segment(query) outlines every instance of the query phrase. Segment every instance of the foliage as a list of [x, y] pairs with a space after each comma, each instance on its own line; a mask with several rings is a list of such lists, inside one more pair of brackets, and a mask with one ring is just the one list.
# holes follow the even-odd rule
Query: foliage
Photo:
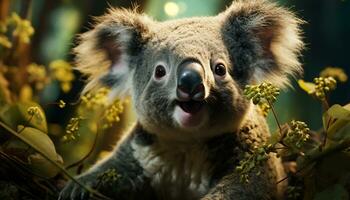
[[261, 113], [265, 116], [267, 116], [268, 112], [272, 107], [271, 106], [276, 100], [276, 98], [279, 94], [279, 88], [275, 87], [270, 83], [266, 82], [263, 83], [259, 85], [248, 85], [246, 86], [244, 91], [244, 95], [246, 95], [248, 99], [252, 99], [253, 103], [259, 105]]
[[276, 134], [274, 134], [269, 142], [255, 149], [252, 153], [248, 153], [236, 168], [236, 171], [240, 173], [242, 182], [249, 182], [249, 175], [255, 170], [257, 166], [261, 166], [271, 153], [276, 154], [284, 160], [288, 160], [297, 164], [297, 170], [291, 170], [290, 174], [285, 178], [277, 182], [277, 184], [288, 179], [298, 180], [298, 184], [290, 186], [287, 191], [289, 199], [296, 199], [300, 198], [300, 188], [302, 188], [303, 199], [347, 199], [349, 195], [347, 190], [348, 186], [350, 166], [350, 104], [343, 106], [336, 104], [329, 107], [328, 98], [330, 92], [336, 88], [337, 80], [344, 83], [347, 79], [347, 76], [342, 69], [329, 67], [320, 73], [320, 77], [315, 78], [313, 83], [300, 80], [298, 82], [300, 87], [310, 95], [316, 99], [322, 102], [324, 110], [322, 118], [323, 124], [322, 130], [316, 131], [311, 131], [305, 122], [293, 120], [283, 125], [280, 124], [272, 104], [275, 101], [278, 94], [278, 89], [269, 83], [263, 83], [259, 85], [247, 85], [244, 93], [248, 99], [252, 99], [253, 103], [260, 106], [260, 101], [266, 101], [271, 109], [279, 128]]
[[[47, 66], [33, 62], [31, 58], [25, 62], [20, 59], [26, 52], [27, 47], [31, 44], [31, 38], [35, 31], [28, 19], [13, 12], [11, 15], [0, 21], [0, 133], [0, 172], [1, 176], [0, 187], [0, 192], [3, 197], [11, 196], [17, 199], [57, 199], [58, 192], [62, 186], [62, 182], [66, 182], [67, 178], [76, 182], [99, 199], [109, 199], [94, 190], [77, 181], [66, 169], [75, 167], [81, 171], [83, 165], [95, 149], [98, 133], [112, 127], [120, 120], [120, 116], [124, 110], [124, 102], [118, 99], [108, 104], [109, 88], [102, 88], [95, 93], [89, 93], [82, 97], [80, 102], [68, 103], [60, 99], [55, 102], [43, 104], [39, 103], [43, 91], [51, 85], [58, 85], [63, 93], [69, 93], [72, 89], [76, 77], [73, 66], [65, 60], [53, 60]], [[88, 154], [74, 163], [64, 167], [64, 160], [57, 150], [57, 146], [77, 140], [81, 133], [81, 129], [85, 130], [87, 126], [96, 128], [92, 131], [95, 141]], [[77, 107], [77, 114], [70, 119], [66, 125], [61, 124], [55, 134], [51, 133], [52, 123], [47, 119], [46, 112], [49, 107], [56, 107], [60, 109], [67, 109]], [[107, 171], [105, 175], [101, 177], [103, 184], [115, 180], [118, 176], [114, 171]]]

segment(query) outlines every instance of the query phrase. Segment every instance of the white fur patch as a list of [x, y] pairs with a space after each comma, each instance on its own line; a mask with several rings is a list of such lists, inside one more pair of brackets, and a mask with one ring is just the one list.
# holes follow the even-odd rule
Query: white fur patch
[[140, 163], [144, 170], [145, 175], [151, 178], [151, 183], [157, 194], [159, 199], [198, 199], [207, 193], [209, 189], [209, 181], [211, 177], [212, 165], [208, 159], [208, 152], [206, 146], [202, 143], [188, 143], [160, 142], [158, 141], [150, 146], [141, 146], [133, 142], [132, 146], [134, 149], [134, 156]]

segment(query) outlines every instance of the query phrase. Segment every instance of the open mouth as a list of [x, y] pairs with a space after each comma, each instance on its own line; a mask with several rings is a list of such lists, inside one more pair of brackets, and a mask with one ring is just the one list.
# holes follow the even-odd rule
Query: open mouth
[[191, 101], [187, 101], [181, 102], [183, 101], [177, 101], [177, 103], [181, 109], [185, 112], [190, 114], [194, 114], [200, 111], [204, 104], [204, 102], [202, 101], [189, 100]]

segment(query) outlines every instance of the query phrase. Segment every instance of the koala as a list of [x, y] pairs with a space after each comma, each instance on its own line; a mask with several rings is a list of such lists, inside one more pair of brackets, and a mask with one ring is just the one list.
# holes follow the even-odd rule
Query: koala
[[[246, 153], [267, 141], [269, 137], [269, 131], [265, 119], [254, 105], [243, 96], [244, 85], [268, 81], [282, 88], [288, 85], [288, 76], [298, 75], [302, 70], [299, 58], [303, 45], [300, 28], [302, 21], [293, 12], [267, 0], [236, 0], [227, 9], [216, 16], [187, 18], [158, 22], [145, 15], [133, 10], [111, 8], [105, 15], [97, 18], [95, 26], [89, 31], [81, 35], [78, 45], [75, 49], [77, 69], [89, 77], [84, 91], [90, 91], [104, 85], [111, 88], [111, 98], [131, 95], [137, 118], [136, 124], [118, 143], [110, 156], [76, 178], [83, 183], [113, 199], [162, 199], [173, 200], [180, 199], [225, 200], [272, 199], [282, 198], [286, 184], [277, 182], [286, 176], [281, 161], [276, 155], [271, 154], [265, 163], [257, 168], [264, 173], [258, 174], [253, 171], [249, 177], [249, 184], [240, 182], [240, 176], [235, 169]], [[90, 199], [88, 192], [72, 181], [61, 191], [59, 199]], [[115, 169], [119, 176], [113, 183], [98, 186], [98, 175], [109, 169]]]

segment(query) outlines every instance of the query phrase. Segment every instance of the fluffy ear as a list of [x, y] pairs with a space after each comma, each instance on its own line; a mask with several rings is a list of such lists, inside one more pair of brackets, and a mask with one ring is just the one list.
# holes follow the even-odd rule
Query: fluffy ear
[[235, 0], [228, 9], [219, 15], [220, 19], [223, 19], [222, 34], [234, 65], [234, 74], [244, 83], [260, 82], [266, 80], [271, 82], [276, 85], [281, 87], [288, 84], [288, 75], [294, 75], [303, 72], [299, 60], [299, 55], [304, 46], [301, 37], [300, 25], [304, 22], [297, 18], [292, 12], [273, 3], [267, 0]]
[[147, 17], [139, 14], [135, 10], [117, 9], [111, 9], [104, 16], [96, 18], [96, 24], [93, 29], [79, 36], [79, 45], [74, 50], [76, 57], [76, 66], [78, 70], [88, 77], [88, 82], [83, 92], [83, 94], [102, 85], [107, 85], [112, 87], [112, 91], [116, 96], [129, 90], [133, 69], [130, 63], [132, 57], [137, 55], [142, 49], [143, 44], [147, 41], [149, 33], [147, 25], [150, 21]]

